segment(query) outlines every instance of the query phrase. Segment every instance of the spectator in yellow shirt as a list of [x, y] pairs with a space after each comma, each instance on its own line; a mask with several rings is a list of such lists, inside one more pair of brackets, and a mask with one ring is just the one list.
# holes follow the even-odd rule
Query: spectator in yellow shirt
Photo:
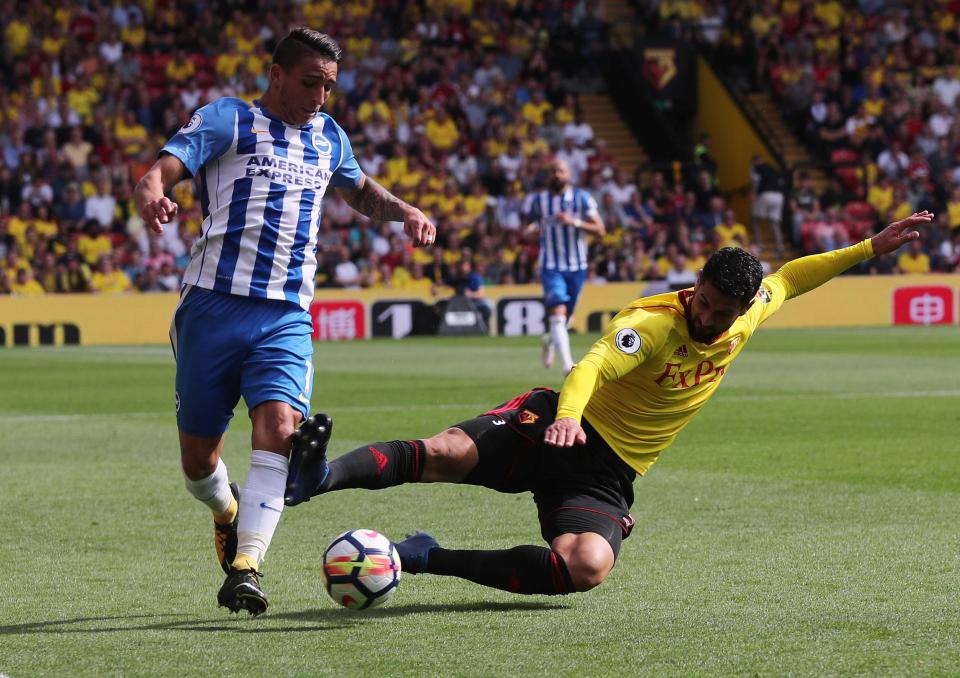
[[21, 57], [25, 55], [31, 35], [31, 29], [28, 23], [22, 19], [13, 19], [6, 27], [4, 31], [5, 42], [9, 47], [14, 56]]
[[78, 78], [77, 84], [67, 93], [67, 101], [70, 109], [82, 118], [85, 123], [89, 124], [93, 123], [93, 112], [94, 106], [100, 101], [100, 96], [96, 90], [91, 84], [89, 78], [85, 74], [81, 74]]
[[931, 269], [929, 256], [923, 250], [923, 246], [919, 240], [916, 240], [911, 243], [909, 251], [900, 254], [897, 260], [898, 267], [904, 273], [922, 274], [929, 273]]
[[761, 39], [766, 37], [776, 27], [781, 27], [781, 20], [778, 14], [775, 12], [775, 8], [772, 2], [767, 2], [760, 13], [755, 13], [750, 21], [750, 27], [756, 38]]
[[50, 28], [49, 32], [45, 35], [41, 41], [41, 49], [49, 59], [58, 59], [61, 51], [66, 41], [63, 29], [59, 24], [54, 23]]
[[34, 279], [32, 270], [28, 268], [23, 268], [18, 270], [16, 277], [10, 286], [12, 295], [31, 296], [39, 296], [46, 293], [42, 285]]
[[373, 117], [374, 111], [379, 112], [382, 120], [391, 120], [391, 112], [389, 107], [385, 101], [381, 98], [379, 87], [372, 87], [368, 96], [360, 105], [357, 110], [357, 118], [360, 123], [367, 124]]
[[7, 223], [7, 233], [18, 241], [22, 241], [28, 227], [33, 221], [33, 209], [29, 202], [22, 201], [15, 216], [11, 217]]
[[437, 197], [435, 202], [436, 210], [443, 215], [448, 217], [453, 215], [457, 210], [463, 206], [463, 199], [454, 181], [450, 180], [445, 184], [443, 194]]
[[97, 293], [116, 294], [126, 292], [132, 290], [132, 285], [126, 274], [121, 270], [114, 268], [112, 260], [109, 255], [105, 255], [100, 258], [97, 270], [93, 273], [90, 285], [93, 292]]
[[439, 106], [435, 110], [434, 116], [428, 121], [425, 127], [425, 134], [434, 150], [445, 152], [450, 151], [456, 144], [459, 137], [459, 133], [456, 125], [443, 107]]
[[229, 38], [227, 49], [218, 55], [215, 65], [215, 73], [224, 80], [228, 81], [236, 75], [239, 66], [244, 59], [243, 55], [237, 53], [234, 40]]
[[550, 151], [549, 146], [545, 140], [538, 135], [538, 129], [532, 125], [527, 129], [527, 133], [521, 142], [521, 147], [524, 157], [530, 158], [538, 154], [546, 156]]
[[25, 269], [29, 269], [29, 263], [21, 257], [20, 251], [19, 247], [12, 247], [8, 252], [4, 264], [4, 272], [9, 285], [15, 282], [20, 271]]
[[146, 31], [139, 13], [134, 13], [130, 15], [130, 23], [121, 30], [121, 39], [124, 44], [130, 47], [132, 51], [137, 52], [142, 50], [146, 41]]
[[947, 204], [947, 211], [948, 223], [951, 229], [955, 231], [960, 228], [960, 186], [955, 186], [951, 192], [951, 196]]
[[[719, 247], [738, 247], [745, 248], [749, 241], [749, 235], [745, 226], [737, 221], [735, 213], [732, 209], [726, 209], [724, 213], [722, 222], [714, 227], [714, 242], [719, 242]], [[719, 241], [715, 240], [719, 237]]]
[[467, 196], [463, 198], [463, 203], [466, 213], [473, 219], [480, 217], [485, 213], [490, 197], [479, 179], [475, 179], [471, 185], [470, 192]]
[[883, 219], [888, 211], [893, 207], [894, 194], [892, 181], [888, 176], [882, 175], [879, 182], [871, 186], [868, 192], [867, 201], [877, 212]]
[[393, 186], [404, 175], [408, 172], [408, 157], [406, 146], [401, 143], [394, 143], [392, 151], [385, 163], [386, 171], [385, 184], [388, 188]]
[[840, 27], [843, 18], [844, 10], [841, 4], [835, 0], [828, 0], [824, 2], [817, 2], [814, 6], [814, 16], [828, 26], [835, 29]]
[[129, 158], [138, 155], [143, 149], [147, 141], [147, 129], [136, 119], [136, 113], [129, 109], [123, 112], [123, 117], [116, 122], [114, 133], [117, 141], [122, 147], [125, 153]]
[[522, 106], [522, 111], [524, 119], [533, 125], [540, 126], [544, 124], [544, 116], [546, 112], [552, 109], [551, 104], [545, 100], [543, 89], [538, 88], [533, 91], [532, 99]]
[[109, 237], [105, 235], [101, 226], [96, 220], [90, 219], [87, 223], [86, 232], [79, 237], [77, 241], [77, 250], [83, 257], [88, 264], [94, 265], [105, 256], [112, 252], [112, 243]]
[[166, 70], [166, 74], [168, 81], [180, 85], [185, 85], [196, 73], [196, 68], [194, 63], [188, 59], [184, 51], [181, 49], [176, 51], [174, 57], [167, 63]]
[[[423, 264], [418, 262], [411, 262], [409, 271], [403, 266], [398, 266], [394, 271], [391, 280], [391, 286], [395, 289], [400, 289], [415, 293], [419, 293], [425, 296], [433, 294], [433, 284], [431, 280], [425, 276]], [[402, 271], [406, 274], [398, 277], [398, 273]]]

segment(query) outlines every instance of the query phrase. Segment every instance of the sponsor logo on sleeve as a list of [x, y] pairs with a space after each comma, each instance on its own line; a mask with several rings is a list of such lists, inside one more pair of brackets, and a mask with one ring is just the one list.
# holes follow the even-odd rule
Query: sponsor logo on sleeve
[[757, 293], [757, 297], [762, 303], [767, 304], [771, 302], [772, 298], [771, 294], [766, 288], [761, 286]]
[[642, 342], [641, 338], [635, 330], [631, 328], [624, 328], [619, 331], [615, 338], [615, 342], [618, 349], [625, 354], [632, 355], [636, 353], [640, 350]]
[[190, 119], [180, 130], [181, 133], [188, 133], [196, 131], [202, 124], [203, 120], [201, 115], [199, 112], [194, 114]]

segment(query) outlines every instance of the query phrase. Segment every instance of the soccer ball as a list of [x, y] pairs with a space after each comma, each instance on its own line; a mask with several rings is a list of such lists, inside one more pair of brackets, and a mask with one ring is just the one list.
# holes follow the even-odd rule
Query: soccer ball
[[325, 587], [330, 596], [339, 604], [350, 609], [366, 609], [381, 605], [395, 593], [400, 581], [401, 567], [399, 556], [390, 540], [378, 532], [365, 529], [354, 529], [346, 532], [336, 537], [325, 550], [323, 556], [323, 571]]

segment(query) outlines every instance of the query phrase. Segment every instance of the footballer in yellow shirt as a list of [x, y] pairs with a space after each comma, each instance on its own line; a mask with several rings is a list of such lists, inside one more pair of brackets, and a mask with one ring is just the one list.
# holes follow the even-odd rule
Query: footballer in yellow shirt
[[288, 478], [287, 504], [294, 505], [314, 495], [349, 488], [378, 489], [410, 482], [452, 482], [482, 486], [506, 493], [533, 492], [543, 537], [550, 548], [528, 545], [502, 550], [451, 550], [442, 548], [430, 534], [420, 531], [395, 545], [405, 574], [426, 573], [458, 577], [514, 593], [556, 595], [588, 590], [600, 584], [612, 570], [622, 542], [632, 529], [633, 480], [644, 473], [709, 399], [756, 330], [788, 300], [813, 289], [875, 254], [887, 254], [920, 237], [914, 227], [930, 221], [933, 215], [923, 211], [888, 226], [877, 235], [854, 246], [789, 262], [774, 274], [763, 278], [760, 261], [742, 249], [725, 247], [712, 255], [699, 274], [695, 288], [636, 300], [613, 319], [604, 335], [570, 373], [560, 393], [547, 389], [533, 389], [476, 418], [457, 424], [425, 440], [396, 440], [365, 445], [328, 463], [321, 445], [308, 463], [324, 467], [323, 481], [307, 494], [296, 472]]

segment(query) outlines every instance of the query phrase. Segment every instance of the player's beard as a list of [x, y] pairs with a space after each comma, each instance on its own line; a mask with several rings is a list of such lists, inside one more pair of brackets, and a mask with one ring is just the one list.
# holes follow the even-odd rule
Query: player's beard
[[688, 317], [687, 319], [688, 333], [693, 340], [699, 343], [709, 344], [719, 333], [711, 328], [707, 328], [697, 322], [696, 319]]
[[561, 193], [565, 187], [567, 183], [551, 178], [549, 181], [549, 186], [552, 193], [557, 194]]

